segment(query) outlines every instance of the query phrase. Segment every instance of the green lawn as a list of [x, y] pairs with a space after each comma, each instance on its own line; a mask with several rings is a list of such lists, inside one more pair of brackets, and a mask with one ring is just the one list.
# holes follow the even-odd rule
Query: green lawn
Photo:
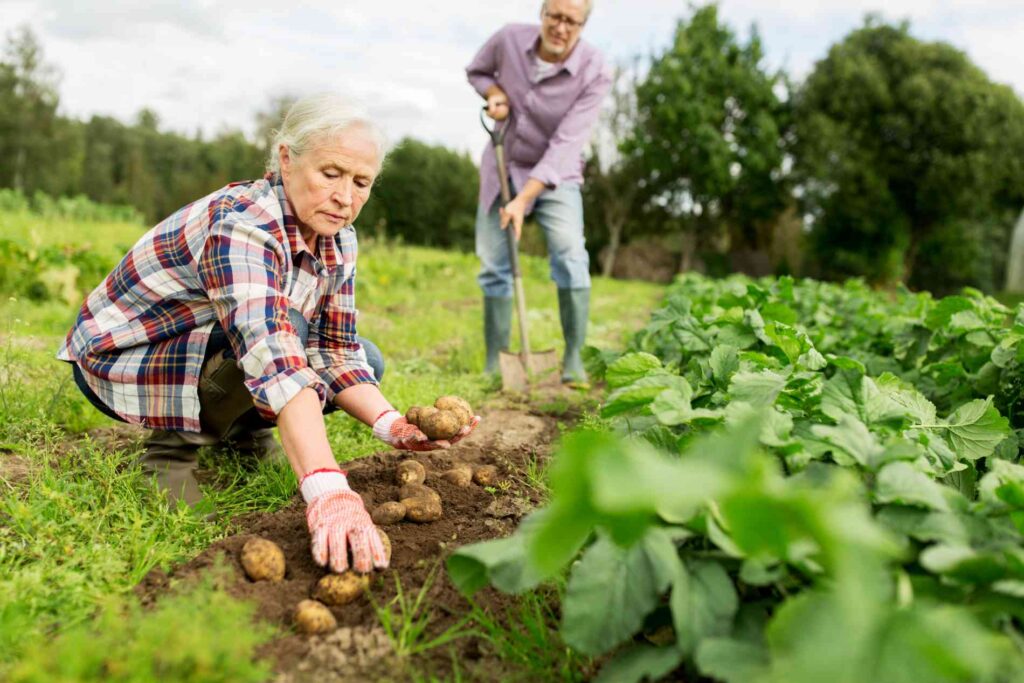
[[[245, 609], [227, 609], [212, 583], [169, 603], [163, 612], [140, 614], [129, 591], [151, 568], [185, 560], [230, 531], [230, 520], [207, 525], [183, 508], [171, 514], [134, 466], [138, 440], [105, 438], [114, 424], [92, 409], [74, 388], [68, 368], [52, 356], [72, 322], [85, 290], [73, 296], [40, 300], [0, 291], [0, 680], [137, 680], [115, 676], [117, 665], [170, 657], [137, 639], [165, 637], [183, 620], [200, 625], [194, 638], [177, 638], [174, 656], [158, 664], [182, 680], [261, 680], [262, 670], [239, 662], [266, 633], [254, 632]], [[399, 409], [444, 393], [458, 393], [477, 403], [496, 389], [494, 380], [482, 376], [481, 297], [474, 278], [478, 267], [475, 256], [365, 240], [361, 245], [357, 299], [361, 311], [359, 331], [380, 345], [388, 364], [383, 390]], [[0, 215], [0, 233], [24, 247], [68, 246], [87, 249], [113, 264], [143, 231], [141, 226], [113, 223], [66, 224], [21, 214]], [[664, 291], [659, 285], [595, 279], [589, 342], [617, 348], [631, 331], [640, 327]], [[222, 485], [207, 496], [225, 515], [280, 507], [294, 494], [295, 480], [289, 471], [268, 467], [249, 474], [230, 462], [206, 463], [217, 470]], [[560, 347], [556, 293], [544, 259], [524, 258], [533, 347]], [[341, 414], [328, 417], [329, 437], [341, 461], [379, 450], [368, 429]], [[237, 632], [234, 649], [216, 644], [215, 632]], [[123, 618], [130, 627], [117, 631], [118, 646], [111, 644], [108, 624]], [[48, 668], [55, 651], [70, 669]], [[103, 656], [89, 643], [108, 642]], [[219, 678], [209, 673], [220, 666], [225, 674]]]

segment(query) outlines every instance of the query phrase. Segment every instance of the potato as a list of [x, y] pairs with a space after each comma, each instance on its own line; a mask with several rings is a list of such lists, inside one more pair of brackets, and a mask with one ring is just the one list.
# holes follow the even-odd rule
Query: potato
[[406, 512], [405, 507], [399, 502], [385, 502], [372, 511], [371, 517], [375, 524], [392, 524], [404, 519]]
[[405, 415], [406, 420], [410, 423], [418, 426], [421, 411], [423, 410], [423, 406], [411, 406]]
[[410, 498], [401, 500], [407, 510], [406, 518], [411, 521], [419, 523], [423, 523], [436, 521], [442, 518], [443, 512], [440, 501], [432, 498], [424, 497]]
[[441, 502], [440, 494], [435, 490], [422, 484], [406, 484], [399, 489], [399, 500], [403, 501], [409, 498], [427, 498]]
[[313, 598], [325, 604], [334, 606], [347, 604], [362, 595], [369, 584], [369, 577], [351, 571], [347, 571], [341, 574], [329, 574], [321, 578], [316, 585], [313, 594]]
[[420, 407], [419, 411], [415, 414], [416, 420], [414, 424], [419, 427], [421, 426], [423, 421], [431, 415], [435, 414], [438, 409], [432, 406], [426, 406], [424, 407]]
[[457, 414], [451, 411], [445, 410], [439, 410], [434, 413], [424, 416], [419, 425], [420, 428], [426, 436], [432, 440], [445, 440], [450, 439], [459, 433], [464, 425]]
[[492, 465], [481, 465], [474, 469], [473, 476], [473, 481], [481, 486], [495, 486], [499, 480], [499, 474], [497, 468]]
[[378, 527], [377, 531], [384, 547], [386, 560], [390, 563], [390, 561], [392, 554], [392, 547], [390, 539], [386, 533]]
[[458, 487], [468, 487], [471, 482], [473, 474], [472, 468], [468, 465], [464, 464], [459, 464], [440, 475], [442, 479]]
[[337, 626], [336, 619], [326, 606], [315, 600], [306, 599], [299, 602], [294, 613], [294, 619], [297, 630], [305, 634], [323, 634], [334, 630]]
[[406, 460], [399, 463], [396, 468], [396, 480], [400, 485], [411, 484], [420, 484], [425, 480], [426, 472], [422, 464], [414, 460]]
[[286, 566], [284, 555], [280, 547], [276, 544], [268, 540], [260, 538], [254, 538], [247, 541], [242, 549], [241, 562], [244, 569], [249, 578], [254, 581], [267, 580], [277, 582], [284, 578]]
[[473, 411], [469, 403], [460, 397], [452, 395], [439, 397], [435, 402], [434, 406], [440, 410], [447, 410], [456, 414], [461, 422], [462, 426], [468, 425], [472, 419], [474, 415]]

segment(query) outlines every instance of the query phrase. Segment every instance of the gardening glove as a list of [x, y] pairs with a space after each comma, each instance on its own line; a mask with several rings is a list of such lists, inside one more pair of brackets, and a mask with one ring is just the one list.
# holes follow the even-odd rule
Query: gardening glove
[[311, 537], [312, 558], [320, 566], [329, 566], [332, 571], [340, 574], [349, 568], [349, 554], [351, 550], [353, 570], [367, 574], [374, 568], [386, 568], [388, 564], [383, 543], [359, 495], [350, 489], [344, 471], [332, 469], [319, 469], [304, 475], [299, 487], [307, 506], [306, 518]]
[[425, 451], [448, 448], [469, 434], [481, 420], [477, 416], [452, 439], [431, 441], [418, 427], [408, 422], [404, 416], [396, 410], [388, 410], [381, 414], [375, 421], [373, 425], [373, 432], [374, 436], [395, 448], [400, 450]]

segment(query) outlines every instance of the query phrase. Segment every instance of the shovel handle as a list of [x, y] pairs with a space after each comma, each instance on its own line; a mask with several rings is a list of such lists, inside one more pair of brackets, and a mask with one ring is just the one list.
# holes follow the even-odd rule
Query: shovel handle
[[[526, 318], [525, 294], [518, 254], [516, 238], [511, 225], [505, 230], [510, 263], [513, 276], [514, 291], [519, 325], [521, 352], [524, 367], [528, 375], [532, 371], [530, 360], [530, 349]], [[489, 126], [486, 119], [487, 106], [483, 106], [480, 114], [481, 124], [488, 133], [494, 149], [500, 186], [502, 205], [508, 204], [512, 198], [504, 151], [504, 139], [509, 129], [513, 124], [513, 116], [511, 108], [508, 117], [502, 125], [496, 124]]]

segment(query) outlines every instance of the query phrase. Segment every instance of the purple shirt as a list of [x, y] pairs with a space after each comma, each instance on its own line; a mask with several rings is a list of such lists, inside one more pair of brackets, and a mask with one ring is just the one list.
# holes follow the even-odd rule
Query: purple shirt
[[[513, 186], [521, 190], [530, 176], [552, 188], [565, 182], [583, 183], [583, 147], [588, 141], [599, 114], [601, 103], [611, 86], [611, 77], [599, 50], [580, 39], [568, 57], [552, 74], [534, 84], [536, 46], [540, 32], [539, 24], [509, 24], [498, 31], [486, 42], [466, 69], [469, 83], [483, 96], [491, 85], [497, 84], [508, 95], [515, 123], [505, 138], [506, 157]], [[481, 158], [480, 203], [489, 208], [501, 192], [493, 148], [489, 141]]]

